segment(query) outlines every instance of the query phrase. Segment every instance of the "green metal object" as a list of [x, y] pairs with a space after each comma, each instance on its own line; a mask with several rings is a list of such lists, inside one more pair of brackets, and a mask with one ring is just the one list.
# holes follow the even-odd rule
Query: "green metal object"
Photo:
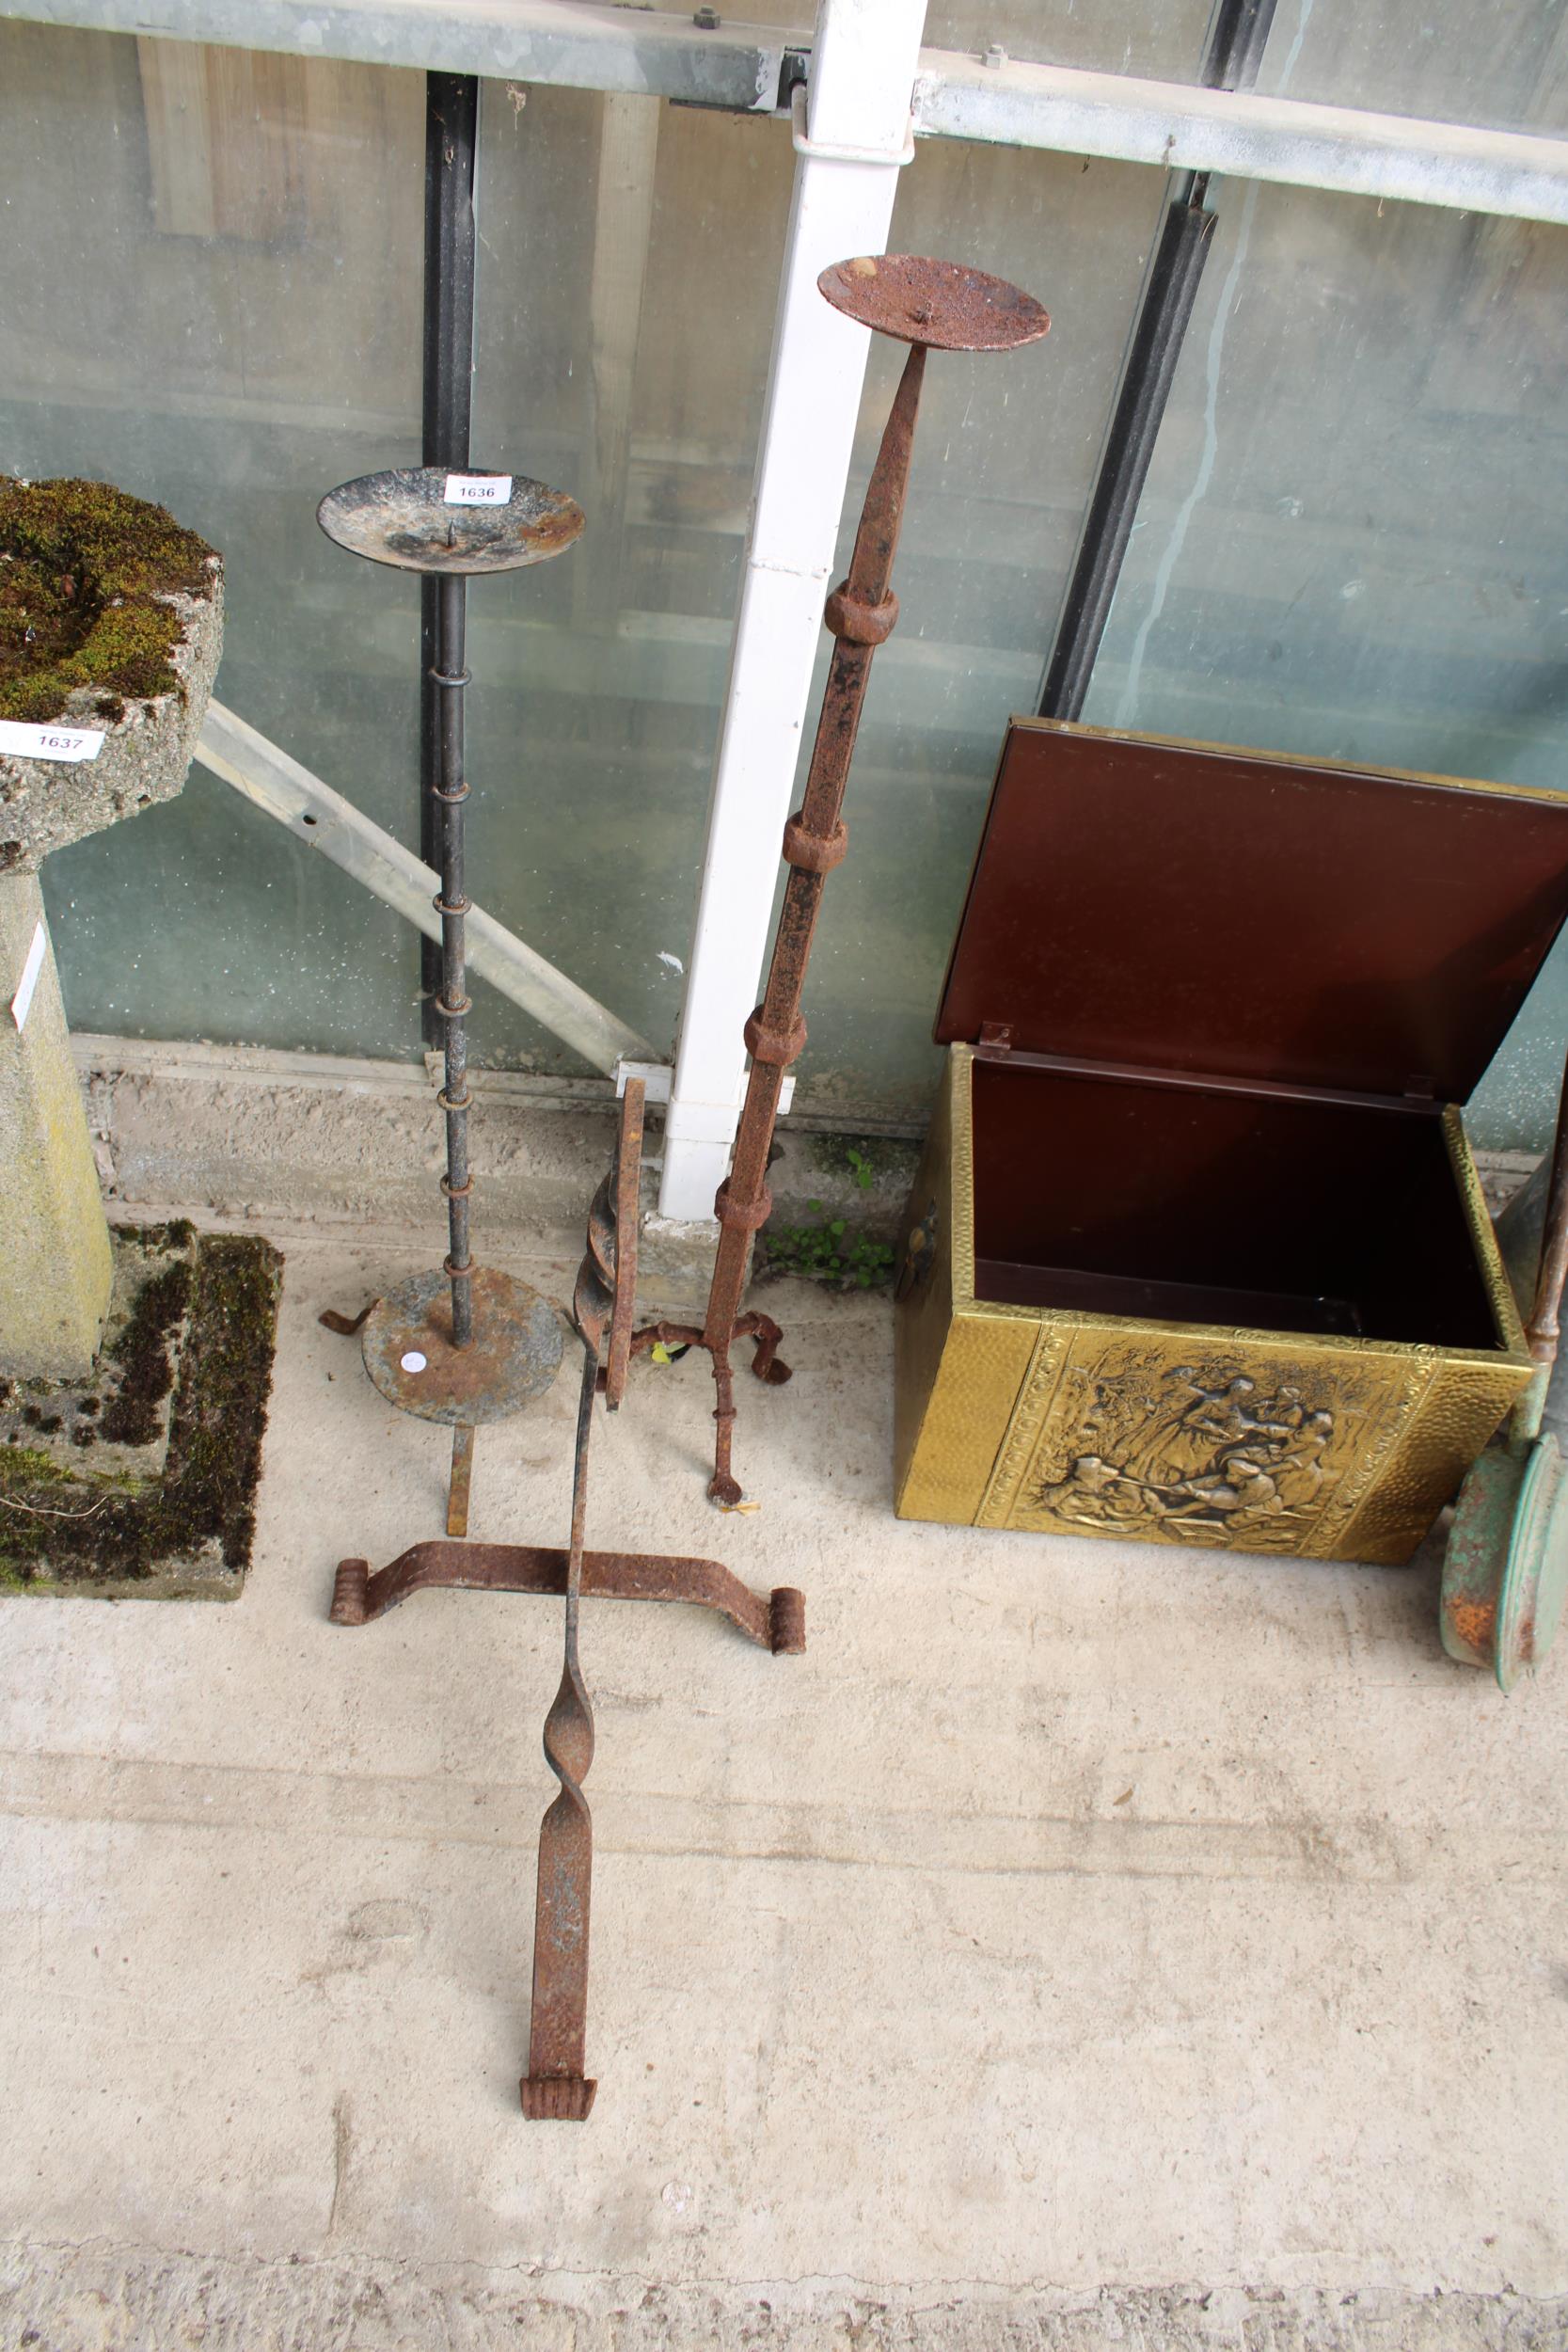
[[1565, 1073], [1528, 1338], [1537, 1371], [1511, 1418], [1506, 1438], [1475, 1461], [1461, 1488], [1445, 1556], [1440, 1600], [1440, 1626], [1445, 1650], [1457, 1661], [1492, 1669], [1503, 1692], [1544, 1661], [1557, 1632], [1568, 1593], [1568, 1471], [1554, 1434], [1541, 1427], [1559, 1343], [1560, 1307], [1568, 1256], [1568, 1085]]
[[1504, 1692], [1545, 1659], [1558, 1629], [1568, 1588], [1568, 1471], [1553, 1434], [1544, 1431], [1522, 1455], [1508, 1445], [1491, 1449], [1479, 1459], [1465, 1480], [1449, 1539], [1442, 1580], [1441, 1628], [1445, 1649], [1456, 1660], [1492, 1670]]

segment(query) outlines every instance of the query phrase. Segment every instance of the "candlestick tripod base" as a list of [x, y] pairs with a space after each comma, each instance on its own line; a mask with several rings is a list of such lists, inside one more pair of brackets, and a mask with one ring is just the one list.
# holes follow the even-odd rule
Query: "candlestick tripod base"
[[453, 1345], [451, 1289], [445, 1271], [423, 1273], [404, 1281], [375, 1303], [363, 1325], [361, 1343], [366, 1371], [381, 1393], [399, 1409], [427, 1420], [470, 1427], [512, 1417], [554, 1383], [563, 1353], [564, 1328], [559, 1311], [528, 1284], [490, 1268], [472, 1275], [473, 1339], [464, 1349]]

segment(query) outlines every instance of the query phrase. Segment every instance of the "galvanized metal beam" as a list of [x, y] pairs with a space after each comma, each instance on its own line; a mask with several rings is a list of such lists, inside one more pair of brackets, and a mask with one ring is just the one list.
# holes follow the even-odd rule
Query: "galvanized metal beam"
[[[1568, 140], [1007, 59], [992, 65], [958, 52], [922, 51], [912, 109], [918, 135], [969, 139], [1281, 183], [1514, 217], [1568, 222]], [[641, 94], [767, 116], [778, 109], [785, 56], [812, 45], [803, 29], [696, 22], [711, 12], [592, 6], [584, 0], [0, 0], [4, 19], [507, 79], [518, 83]]]
[[972, 57], [924, 51], [912, 106], [917, 135], [958, 137], [1515, 217], [1568, 222], [1568, 140], [1378, 113], [1237, 90], [1228, 91], [1010, 60], [990, 68]]
[[[440, 877], [330, 787], [216, 701], [212, 701], [196, 749], [200, 761], [256, 807], [286, 826], [301, 844], [325, 855], [414, 924], [426, 937], [440, 938], [440, 923], [432, 901], [440, 888]], [[656, 1048], [500, 924], [475, 906], [468, 915], [468, 968], [554, 1033], [594, 1067], [611, 1075], [622, 1059], [657, 1060]]]
[[554, 86], [647, 95], [740, 111], [774, 109], [785, 45], [793, 37], [772, 28], [719, 24], [704, 30], [690, 9], [678, 14], [636, 8], [583, 5], [583, 0], [0, 0], [0, 16], [57, 25]]

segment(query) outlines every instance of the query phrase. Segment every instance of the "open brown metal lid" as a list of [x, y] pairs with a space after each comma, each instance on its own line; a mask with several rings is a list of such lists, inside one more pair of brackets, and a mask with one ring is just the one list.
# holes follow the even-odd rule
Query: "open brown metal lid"
[[939, 1041], [978, 1041], [984, 1024], [1006, 1025], [1015, 1050], [1140, 1068], [1168, 1068], [1372, 1094], [1466, 1101], [1510, 1026], [1568, 914], [1568, 798], [1519, 787], [1453, 781], [1033, 720], [1010, 723], [935, 1027]]

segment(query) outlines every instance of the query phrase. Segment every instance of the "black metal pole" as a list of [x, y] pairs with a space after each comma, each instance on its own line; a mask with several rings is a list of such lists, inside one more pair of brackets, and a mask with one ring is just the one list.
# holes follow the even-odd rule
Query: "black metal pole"
[[[1158, 245], [1144, 284], [1102, 451], [1048, 660], [1038, 707], [1043, 717], [1075, 721], [1082, 713], [1217, 219], [1205, 206], [1209, 175], [1186, 173], [1174, 183]], [[1199, 76], [1205, 87], [1228, 89], [1248, 87], [1255, 81], [1276, 0], [1218, 0]]]
[[1199, 77], [1204, 87], [1229, 90], [1250, 88], [1256, 81], [1277, 0], [1219, 0], [1211, 24]]
[[[422, 463], [464, 470], [469, 463], [475, 278], [475, 183], [479, 88], [478, 77], [430, 72], [427, 75], [423, 317]], [[420, 836], [420, 855], [433, 867], [440, 865], [443, 830], [439, 803], [433, 797], [440, 770], [441, 695], [433, 679], [438, 661], [438, 580], [428, 575], [421, 580], [421, 650]], [[427, 1044], [442, 1042], [442, 1025], [435, 1001], [442, 983], [442, 951], [436, 942], [421, 942], [422, 1029]]]
[[451, 1279], [453, 1343], [459, 1349], [472, 1343], [472, 1317], [468, 1210], [471, 1186], [467, 1152], [467, 1016], [471, 1005], [466, 992], [466, 915], [470, 904], [464, 886], [464, 808], [469, 788], [464, 777], [464, 690], [469, 676], [465, 665], [466, 580], [462, 575], [442, 575], [435, 581], [437, 608], [437, 660], [429, 678], [438, 703], [438, 772], [431, 794], [433, 825], [438, 829], [441, 890], [434, 902], [441, 918], [440, 985], [434, 1006], [444, 1028], [445, 1081], [439, 1099], [445, 1115], [448, 1167], [441, 1187], [449, 1207], [450, 1252], [444, 1266]]
[[1039, 707], [1041, 716], [1076, 721], [1082, 712], [1203, 269], [1216, 216], [1197, 205], [1170, 204], [1129, 344], [1125, 365], [1045, 674]]

